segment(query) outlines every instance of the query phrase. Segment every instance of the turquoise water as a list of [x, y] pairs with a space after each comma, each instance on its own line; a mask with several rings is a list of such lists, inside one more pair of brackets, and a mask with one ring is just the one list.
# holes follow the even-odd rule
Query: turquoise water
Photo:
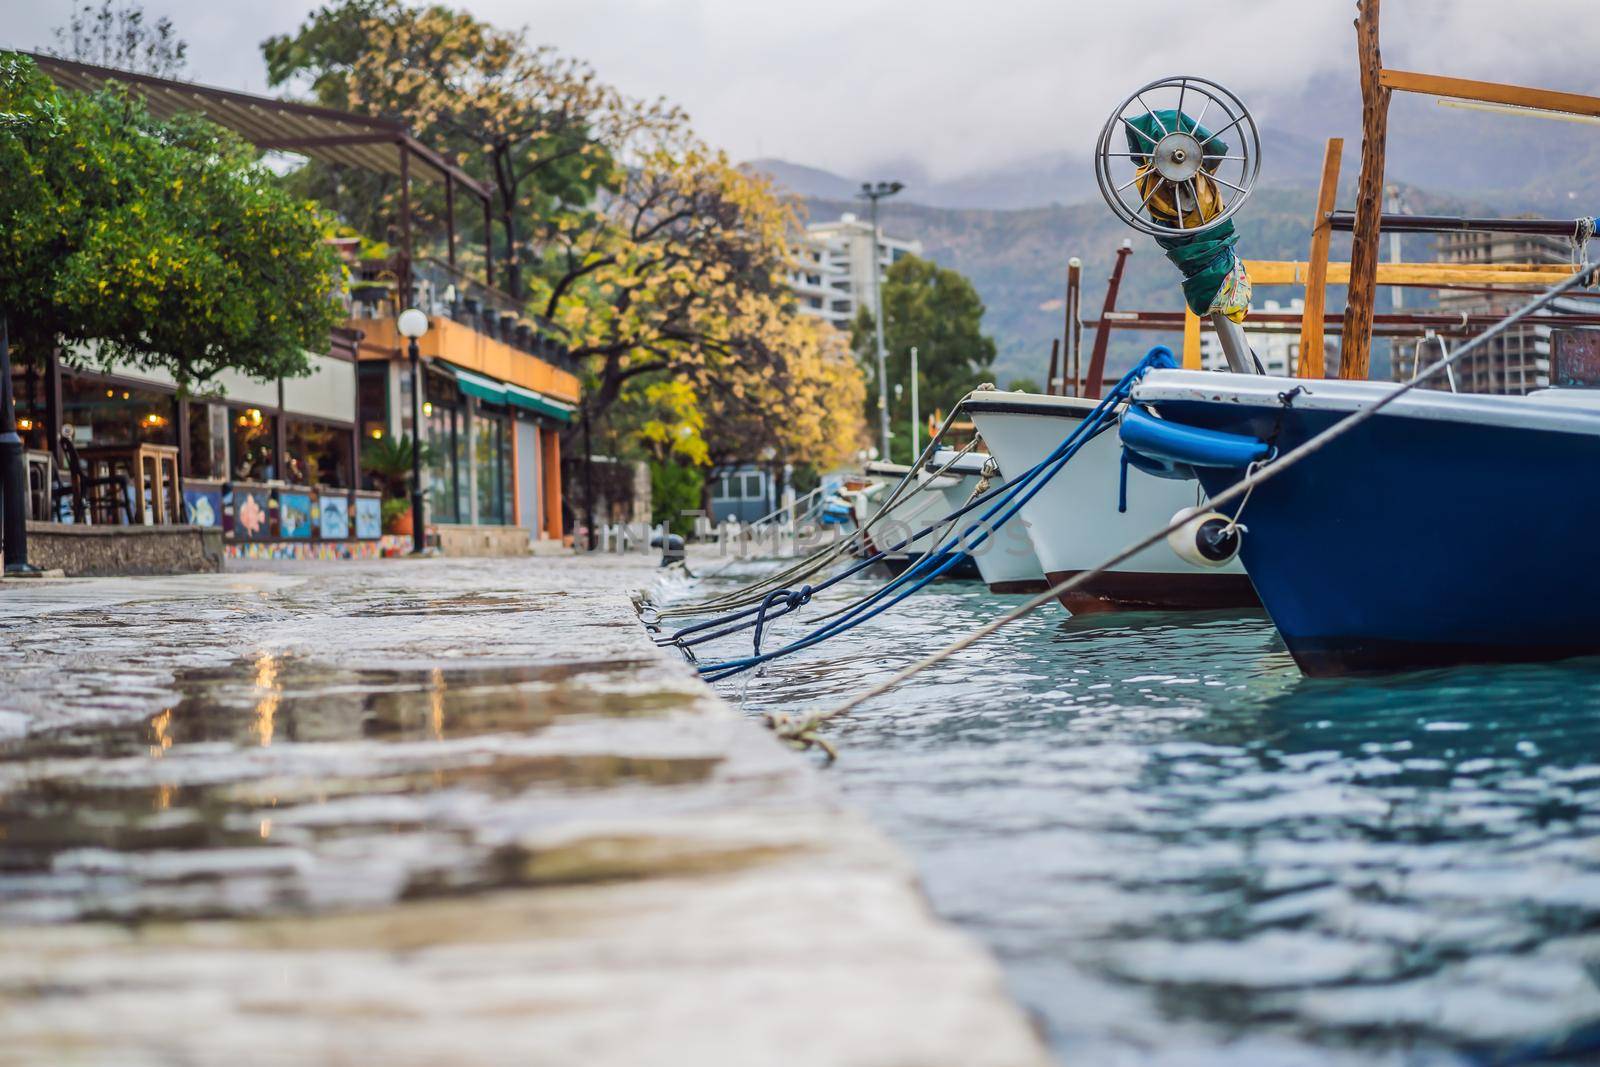
[[[1600, 663], [1440, 671], [1379, 680], [1304, 680], [1261, 614], [1132, 614], [1071, 619], [1051, 605], [833, 726], [842, 757], [833, 772], [851, 798], [916, 856], [933, 906], [989, 946], [1067, 1064], [1581, 1063], [1600, 1056]], [[844, 637], [718, 687], [751, 713], [828, 707], [1017, 602], [968, 583], [945, 583]], [[860, 582], [832, 595], [836, 605], [871, 588]], [[732, 657], [750, 646], [727, 638], [719, 647]], [[774, 636], [801, 632], [787, 619]]]

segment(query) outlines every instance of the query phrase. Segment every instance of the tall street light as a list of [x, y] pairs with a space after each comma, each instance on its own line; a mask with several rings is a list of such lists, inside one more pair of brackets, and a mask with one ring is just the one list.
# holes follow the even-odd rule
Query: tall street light
[[869, 200], [872, 237], [871, 271], [873, 284], [876, 345], [876, 373], [878, 381], [878, 403], [882, 456], [885, 461], [891, 460], [890, 446], [891, 432], [887, 398], [886, 361], [883, 321], [882, 288], [879, 266], [879, 254], [880, 236], [878, 224], [878, 205], [880, 200], [900, 192], [905, 186], [899, 181], [880, 181], [876, 183], [863, 182], [858, 197]]
[[421, 463], [422, 451], [422, 385], [418, 339], [428, 330], [429, 324], [426, 314], [417, 308], [409, 308], [398, 315], [397, 326], [400, 334], [408, 339], [413, 405], [412, 509], [413, 554], [423, 554], [426, 549]]

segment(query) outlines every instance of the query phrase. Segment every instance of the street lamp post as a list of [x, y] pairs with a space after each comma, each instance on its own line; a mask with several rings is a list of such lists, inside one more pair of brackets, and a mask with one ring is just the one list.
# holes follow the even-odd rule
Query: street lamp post
[[27, 558], [26, 523], [27, 470], [22, 442], [16, 428], [9, 349], [8, 326], [4, 318], [0, 318], [0, 510], [3, 514], [3, 528], [0, 532], [0, 538], [3, 542], [3, 572], [7, 577], [36, 576], [42, 573], [39, 568], [30, 565]]
[[408, 351], [410, 366], [413, 405], [412, 464], [411, 494], [412, 500], [413, 554], [423, 554], [426, 549], [424, 498], [422, 483], [422, 385], [418, 339], [427, 331], [429, 324], [426, 314], [417, 308], [409, 308], [399, 315], [397, 325], [399, 332], [408, 339]]
[[899, 181], [880, 181], [876, 183], [863, 182], [858, 197], [869, 200], [872, 235], [871, 270], [873, 284], [876, 351], [876, 372], [878, 380], [878, 403], [882, 454], [886, 461], [891, 458], [890, 447], [891, 432], [886, 388], [886, 355], [883, 324], [882, 288], [879, 264], [879, 252], [880, 236], [878, 222], [878, 206], [880, 200], [900, 192], [905, 186]]
[[920, 420], [918, 346], [910, 346], [911, 405], [912, 463], [920, 454]]

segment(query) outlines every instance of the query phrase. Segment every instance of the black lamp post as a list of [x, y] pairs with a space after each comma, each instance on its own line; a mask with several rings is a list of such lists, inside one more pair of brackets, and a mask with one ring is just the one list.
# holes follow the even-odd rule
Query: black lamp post
[[426, 540], [424, 514], [424, 497], [422, 483], [422, 417], [423, 413], [422, 384], [418, 338], [427, 331], [429, 323], [426, 315], [420, 309], [410, 308], [399, 314], [397, 325], [399, 332], [407, 338], [413, 397], [413, 423], [412, 494], [413, 554], [423, 554], [426, 549]]
[[7, 320], [0, 316], [0, 511], [3, 515], [3, 526], [0, 530], [0, 538], [3, 542], [3, 572], [7, 577], [36, 576], [42, 573], [40, 569], [29, 564], [27, 557], [26, 528], [27, 471], [22, 442], [16, 428]]

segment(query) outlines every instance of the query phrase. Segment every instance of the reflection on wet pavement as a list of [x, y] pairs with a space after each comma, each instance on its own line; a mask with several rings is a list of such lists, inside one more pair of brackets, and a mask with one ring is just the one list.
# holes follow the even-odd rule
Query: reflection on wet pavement
[[[551, 853], [526, 839], [526, 828], [558, 820], [564, 807], [585, 790], [663, 791], [713, 780], [721, 753], [673, 728], [705, 695], [685, 673], [639, 657], [638, 646], [587, 644], [576, 659], [570, 644], [538, 637], [575, 623], [584, 601], [563, 591], [430, 584], [426, 572], [386, 583], [393, 570], [373, 569], [260, 591], [226, 591], [219, 601], [147, 599], [0, 622], [0, 713], [8, 727], [0, 739], [0, 921], [232, 915], [345, 906], [542, 881], [616, 877], [628, 867], [613, 858]], [[428, 640], [440, 618], [448, 622], [450, 641]]]
[[630, 1067], [667, 1060], [709, 1067], [787, 1063], [799, 1047], [809, 1063], [842, 1067], [1044, 1067], [1043, 1049], [982, 952], [931, 918], [904, 858], [838, 801], [815, 770], [708, 692], [681, 660], [652, 646], [627, 598], [660, 575], [654, 559], [571, 556], [563, 559], [393, 561], [294, 568], [282, 573], [5, 588], [0, 641], [0, 1061], [81, 1065], [382, 1063], [387, 1067], [559, 1064]]

